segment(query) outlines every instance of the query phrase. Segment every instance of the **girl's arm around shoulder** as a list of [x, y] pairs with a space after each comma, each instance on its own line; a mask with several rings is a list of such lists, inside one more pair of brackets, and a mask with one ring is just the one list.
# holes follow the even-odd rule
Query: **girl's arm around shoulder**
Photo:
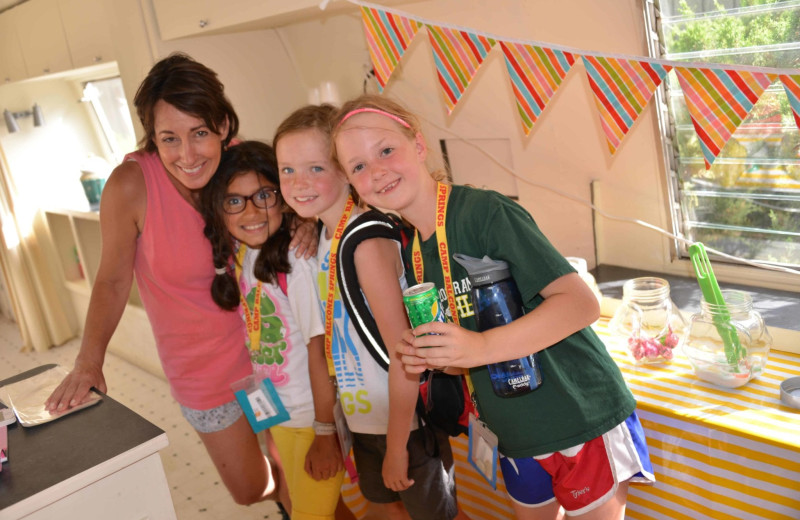
[[101, 198], [100, 221], [102, 248], [100, 263], [93, 287], [88, 310], [81, 347], [72, 371], [50, 396], [44, 405], [51, 411], [63, 410], [80, 404], [87, 396], [90, 388], [94, 387], [103, 392], [107, 391], [102, 369], [107, 344], [115, 330], [127, 302], [133, 279], [133, 270], [138, 236], [143, 226], [146, 208], [146, 188], [139, 164], [131, 161], [119, 165], [108, 179]]
[[[432, 323], [421, 325], [414, 330], [414, 334], [436, 334], [416, 337], [402, 349], [403, 361], [411, 365], [451, 366], [469, 368], [523, 357], [547, 348], [595, 322], [600, 313], [599, 305], [591, 290], [576, 272], [561, 276], [549, 284], [539, 293], [544, 297], [544, 301], [532, 311], [507, 325], [482, 332], [474, 332], [452, 324]], [[440, 348], [426, 349], [431, 346]]]

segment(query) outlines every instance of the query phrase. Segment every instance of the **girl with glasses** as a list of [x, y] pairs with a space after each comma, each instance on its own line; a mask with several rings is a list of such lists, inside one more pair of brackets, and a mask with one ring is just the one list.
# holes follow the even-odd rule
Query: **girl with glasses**
[[212, 298], [224, 310], [239, 310], [248, 328], [247, 346], [256, 380], [270, 379], [277, 390], [278, 397], [289, 413], [290, 419], [270, 428], [282, 462], [291, 501], [293, 519], [333, 519], [343, 479], [343, 462], [334, 425], [333, 409], [335, 390], [328, 377], [323, 348], [324, 329], [316, 295], [316, 260], [299, 259], [289, 252], [291, 233], [299, 218], [283, 201], [278, 190], [279, 179], [274, 151], [269, 145], [255, 141], [246, 141], [231, 147], [224, 152], [217, 172], [204, 189], [201, 198], [206, 234], [212, 245], [216, 274], [211, 289]]

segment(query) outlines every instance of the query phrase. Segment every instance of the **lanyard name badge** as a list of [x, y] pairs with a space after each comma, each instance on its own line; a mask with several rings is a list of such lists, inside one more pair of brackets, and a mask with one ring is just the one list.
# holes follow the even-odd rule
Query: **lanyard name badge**
[[[332, 236], [330, 250], [328, 266], [329, 266], [325, 312], [325, 353], [328, 369], [328, 374], [332, 381], [336, 383], [336, 376], [332, 353], [334, 314], [335, 297], [337, 278], [336, 273], [338, 246], [354, 207], [354, 199], [349, 195], [342, 214]], [[348, 428], [344, 411], [338, 396], [333, 410], [337, 433], [345, 467], [351, 482], [354, 483], [358, 481], [358, 474], [350, 457], [353, 441], [352, 434]]]
[[[491, 432], [486, 424], [479, 420], [474, 389], [471, 378], [467, 369], [465, 377], [472, 401], [473, 409], [470, 413], [469, 424], [469, 444], [468, 461], [494, 488], [496, 485], [497, 462], [498, 456], [498, 443], [497, 436]], [[460, 324], [453, 285], [446, 231], [446, 215], [451, 187], [438, 181], [436, 196], [436, 209], [435, 232], [443, 277], [444, 286], [451, 318], [456, 325]], [[416, 232], [412, 246], [412, 261], [416, 279], [420, 284], [423, 280], [424, 270], [419, 233]]]
[[[257, 433], [290, 419], [290, 415], [281, 400], [272, 382], [268, 377], [258, 381], [254, 375], [250, 375], [231, 384], [231, 388], [253, 431]], [[254, 297], [253, 308], [249, 307], [247, 300], [240, 287], [240, 302], [245, 318], [251, 353], [260, 351], [261, 327], [262, 327], [261, 308], [262, 281], [258, 281]], [[243, 262], [247, 248], [244, 244], [241, 244], [237, 253], [235, 268], [237, 283], [241, 280]]]

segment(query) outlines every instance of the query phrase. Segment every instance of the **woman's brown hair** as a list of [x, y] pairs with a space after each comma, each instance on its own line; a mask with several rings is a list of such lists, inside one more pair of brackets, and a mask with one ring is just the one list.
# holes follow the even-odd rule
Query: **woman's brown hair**
[[224, 86], [219, 80], [215, 72], [183, 53], [174, 53], [155, 64], [140, 85], [134, 98], [134, 105], [145, 132], [144, 136], [139, 144], [144, 150], [151, 153], [156, 151], [154, 121], [154, 108], [158, 101], [162, 100], [185, 113], [203, 120], [206, 126], [213, 132], [219, 135], [226, 122], [228, 123], [228, 131], [222, 147], [227, 147], [233, 137], [237, 135], [239, 128], [239, 120], [231, 103], [224, 93]]

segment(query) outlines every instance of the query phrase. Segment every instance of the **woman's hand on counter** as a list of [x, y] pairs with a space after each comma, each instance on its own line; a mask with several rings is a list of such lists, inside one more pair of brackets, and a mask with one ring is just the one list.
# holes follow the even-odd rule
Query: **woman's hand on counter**
[[93, 387], [103, 393], [108, 392], [101, 366], [99, 367], [89, 363], [83, 363], [77, 359], [74, 368], [56, 388], [45, 402], [45, 409], [52, 413], [61, 412], [85, 402], [89, 396], [89, 391]]

